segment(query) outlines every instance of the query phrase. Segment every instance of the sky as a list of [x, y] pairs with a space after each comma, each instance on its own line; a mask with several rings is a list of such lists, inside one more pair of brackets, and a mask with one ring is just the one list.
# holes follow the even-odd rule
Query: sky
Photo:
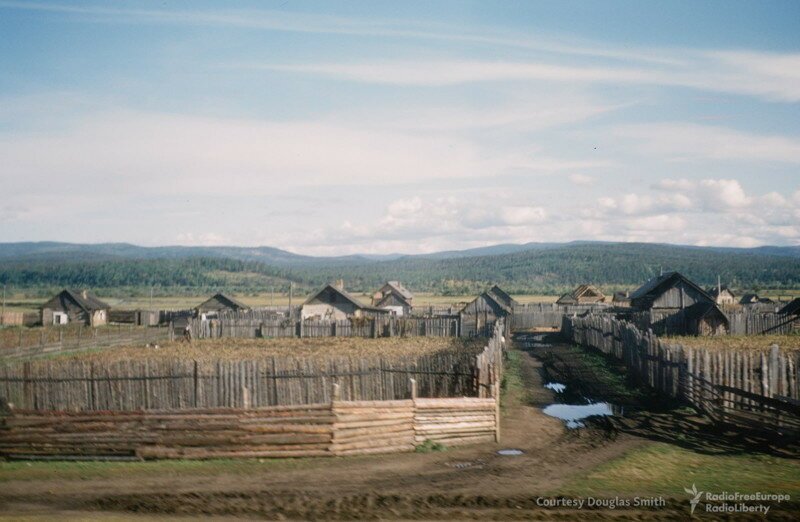
[[413, 2], [268, 0], [254, 2], [157, 1], [66, 2], [0, 0], [0, 241], [128, 242], [143, 245], [268, 245], [310, 255], [417, 253], [509, 243], [585, 240], [651, 242], [717, 246], [800, 245], [800, 2], [792, 1], [480, 1]]

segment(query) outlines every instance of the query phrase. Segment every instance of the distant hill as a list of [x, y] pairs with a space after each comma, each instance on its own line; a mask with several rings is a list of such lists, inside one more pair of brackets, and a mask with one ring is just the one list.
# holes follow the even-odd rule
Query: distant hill
[[560, 293], [580, 283], [592, 283], [612, 288], [635, 287], [662, 270], [679, 270], [702, 285], [713, 285], [718, 275], [733, 288], [800, 288], [800, 247], [718, 248], [642, 243], [604, 243], [596, 242], [505, 244], [466, 250], [413, 255], [314, 257], [301, 255], [270, 247], [144, 247], [122, 243], [93, 244], [43, 243], [0, 243], [0, 282], [23, 288], [49, 288], [63, 286], [140, 289], [151, 286], [187, 289], [224, 289], [232, 291], [263, 291], [272, 286], [284, 291], [292, 281], [300, 292], [336, 279], [345, 279], [348, 289], [359, 291], [372, 290], [385, 280], [400, 279], [412, 290], [457, 295], [477, 292], [493, 281], [517, 293]]

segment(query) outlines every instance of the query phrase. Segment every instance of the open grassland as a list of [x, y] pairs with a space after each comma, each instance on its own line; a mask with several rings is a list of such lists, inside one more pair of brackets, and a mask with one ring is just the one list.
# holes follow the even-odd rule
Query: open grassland
[[35, 346], [39, 344], [55, 343], [60, 341], [74, 340], [80, 337], [86, 341], [90, 341], [95, 337], [101, 340], [110, 336], [140, 333], [147, 327], [141, 327], [129, 325], [109, 325], [97, 327], [92, 327], [76, 324], [70, 324], [62, 326], [34, 327], [30, 328], [17, 326], [0, 328], [0, 349], [7, 349], [19, 346]]
[[370, 357], [381, 357], [403, 359], [444, 352], [479, 353], [486, 341], [479, 339], [438, 338], [419, 337], [407, 338], [384, 338], [372, 339], [339, 337], [334, 338], [272, 339], [219, 339], [197, 340], [190, 343], [183, 341], [166, 342], [157, 348], [142, 346], [120, 347], [81, 353], [60, 355], [53, 358], [100, 362], [115, 362], [128, 360], [185, 358], [191, 360], [217, 359], [230, 360], [277, 356], [285, 356], [326, 359], [341, 357], [365, 358]]
[[638, 448], [619, 458], [601, 465], [587, 474], [558, 489], [560, 494], [591, 495], [661, 495], [669, 497], [685, 497], [684, 489], [695, 484], [698, 490], [714, 492], [769, 493], [788, 493], [794, 498], [800, 495], [800, 460], [760, 454], [733, 453], [727, 454], [706, 454], [665, 443], [652, 443], [642, 448]]
[[769, 348], [773, 345], [777, 345], [784, 350], [795, 351], [800, 350], [800, 335], [794, 334], [789, 335], [756, 335], [746, 336], [742, 335], [730, 336], [715, 336], [711, 337], [697, 336], [678, 336], [667, 338], [666, 341], [672, 344], [679, 344], [687, 347], [732, 350], [754, 350], [761, 351]]

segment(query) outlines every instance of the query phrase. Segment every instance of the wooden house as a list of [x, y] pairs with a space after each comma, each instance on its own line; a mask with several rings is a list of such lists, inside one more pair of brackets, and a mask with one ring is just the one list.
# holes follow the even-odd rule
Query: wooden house
[[386, 310], [398, 316], [407, 316], [411, 315], [412, 309], [412, 304], [407, 298], [395, 289], [389, 289], [377, 302], [373, 303], [375, 307]]
[[598, 289], [592, 285], [583, 284], [579, 286], [571, 292], [560, 297], [556, 303], [560, 305], [568, 305], [591, 304], [601, 303], [605, 302], [606, 296]]
[[410, 304], [413, 302], [413, 294], [398, 281], [387, 281], [373, 296], [373, 304], [377, 306], [378, 301], [382, 300], [387, 294], [394, 293]]
[[332, 320], [343, 320], [353, 317], [372, 317], [389, 313], [390, 310], [364, 305], [337, 285], [328, 284], [305, 301], [301, 308], [301, 316], [303, 320], [309, 319]]
[[78, 291], [65, 289], [44, 304], [41, 309], [41, 320], [43, 325], [63, 325], [71, 323], [77, 323], [92, 326], [99, 326], [107, 324], [110, 306], [86, 290]]
[[736, 299], [735, 295], [727, 286], [723, 285], [719, 285], [708, 289], [705, 291], [715, 300], [716, 304], [721, 305], [731, 305], [736, 304]]
[[236, 311], [249, 310], [248, 306], [238, 301], [232, 297], [223, 293], [218, 293], [213, 296], [199, 305], [195, 308], [197, 315], [201, 317], [210, 315], [214, 315], [224, 311]]
[[513, 312], [512, 305], [500, 296], [489, 289], [481, 294], [463, 308], [460, 312], [462, 328], [462, 335], [473, 335], [481, 329], [488, 325], [493, 324], [497, 319], [509, 317]]

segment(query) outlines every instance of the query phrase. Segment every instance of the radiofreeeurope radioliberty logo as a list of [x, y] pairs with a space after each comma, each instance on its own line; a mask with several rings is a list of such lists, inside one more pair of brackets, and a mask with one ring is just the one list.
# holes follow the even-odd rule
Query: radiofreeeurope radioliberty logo
[[694, 483], [693, 483], [691, 489], [685, 487], [684, 490], [690, 495], [692, 495], [692, 497], [689, 502], [690, 502], [690, 514], [694, 514], [694, 512], [698, 504], [703, 493], [702, 491], [698, 491]]
[[694, 483], [691, 488], [684, 488], [685, 492], [692, 497], [689, 500], [690, 512], [692, 516], [702, 499], [704, 503], [704, 511], [709, 513], [726, 514], [732, 514], [749, 513], [766, 515], [774, 503], [787, 502], [791, 500], [790, 495], [757, 492], [753, 493], [727, 492], [714, 493], [707, 491], [698, 491]]

